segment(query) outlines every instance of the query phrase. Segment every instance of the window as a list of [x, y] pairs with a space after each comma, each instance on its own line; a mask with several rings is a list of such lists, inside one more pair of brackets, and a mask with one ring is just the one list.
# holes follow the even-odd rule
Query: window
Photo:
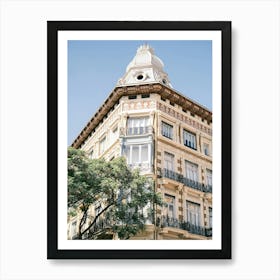
[[212, 171], [208, 169], [206, 169], [206, 182], [207, 186], [212, 186]]
[[128, 120], [127, 127], [128, 125], [127, 134], [130, 135], [139, 135], [144, 134], [148, 132], [148, 127], [149, 117], [143, 117], [139, 118], [129, 118]]
[[174, 155], [167, 152], [165, 152], [164, 155], [164, 168], [171, 171], [174, 171]]
[[102, 140], [100, 142], [100, 153], [103, 153], [105, 150], [106, 141], [106, 137], [102, 138]]
[[94, 149], [91, 149], [89, 153], [89, 158], [92, 159], [94, 158]]
[[209, 156], [210, 155], [209, 144], [204, 143], [203, 146], [203, 151], [205, 155]]
[[168, 124], [164, 122], [162, 122], [161, 131], [162, 135], [168, 138], [173, 139], [173, 126]]
[[132, 163], [137, 163], [141, 162], [141, 154], [140, 152], [141, 146], [131, 146], [132, 150], [131, 164]]
[[187, 213], [186, 212], [187, 222], [188, 222], [193, 225], [198, 226], [200, 226], [200, 204], [195, 203], [190, 201], [186, 201], [186, 205]]
[[195, 164], [188, 161], [184, 162], [186, 163], [186, 175], [187, 179], [197, 182], [198, 182], [198, 165]]
[[135, 95], [132, 95], [128, 96], [128, 99], [136, 99], [138, 97]]
[[164, 211], [164, 215], [169, 217], [170, 218], [175, 218], [175, 197], [167, 194], [165, 194], [164, 198], [166, 205]]
[[184, 129], [183, 132], [183, 141], [184, 145], [193, 149], [196, 149], [196, 135]]
[[137, 165], [142, 164], [140, 163], [145, 163], [149, 162], [149, 147], [151, 147], [147, 144], [142, 144], [138, 145], [127, 145], [125, 148], [125, 155], [127, 159], [128, 164]]
[[208, 208], [209, 214], [209, 227], [212, 228], [212, 208], [210, 207]]
[[150, 96], [150, 94], [142, 94], [141, 97], [144, 98], [149, 98]]
[[113, 134], [117, 134], [118, 128], [118, 126], [114, 127], [116, 128], [113, 128], [112, 132]]
[[111, 140], [110, 138], [111, 141], [109, 142], [114, 142], [118, 137], [118, 126], [116, 126], [112, 129], [111, 134]]
[[141, 150], [141, 162], [148, 162], [148, 145], [142, 145], [140, 146]]

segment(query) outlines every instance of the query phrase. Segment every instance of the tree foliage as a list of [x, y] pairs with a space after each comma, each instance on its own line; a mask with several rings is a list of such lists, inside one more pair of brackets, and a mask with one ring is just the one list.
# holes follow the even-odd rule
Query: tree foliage
[[[84, 152], [73, 148], [68, 148], [68, 210], [69, 214], [79, 217], [79, 224], [78, 239], [88, 239], [111, 238], [117, 234], [118, 238], [123, 239], [127, 239], [144, 229], [147, 219], [153, 220], [153, 206], [156, 204], [162, 205], [161, 199], [154, 191], [153, 180], [139, 174], [139, 170], [132, 170], [128, 167], [124, 158], [116, 158], [111, 161], [106, 161], [103, 159], [89, 159]], [[92, 208], [99, 210], [92, 212]]]

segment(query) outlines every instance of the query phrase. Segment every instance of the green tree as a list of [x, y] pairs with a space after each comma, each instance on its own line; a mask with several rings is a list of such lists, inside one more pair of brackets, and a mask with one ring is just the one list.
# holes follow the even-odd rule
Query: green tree
[[[68, 214], [74, 216], [81, 217], [79, 221], [78, 239], [109, 239], [116, 234], [121, 239], [127, 239], [135, 235], [142, 230], [144, 230], [147, 219], [153, 220], [153, 205], [162, 205], [162, 201], [159, 195], [154, 192], [154, 185], [153, 180], [139, 174], [139, 170], [131, 170], [127, 165], [125, 159], [121, 157], [108, 161], [101, 159], [89, 159], [84, 152], [73, 148], [68, 148]], [[95, 214], [92, 215], [91, 207], [96, 208]]]

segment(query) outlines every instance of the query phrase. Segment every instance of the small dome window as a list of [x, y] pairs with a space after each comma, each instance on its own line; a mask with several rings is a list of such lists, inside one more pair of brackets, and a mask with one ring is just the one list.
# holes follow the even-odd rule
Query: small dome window
[[165, 79], [162, 80], [163, 84], [166, 84], [167, 83]]
[[144, 76], [142, 74], [138, 74], [140, 75], [137, 75], [137, 80], [143, 80]]

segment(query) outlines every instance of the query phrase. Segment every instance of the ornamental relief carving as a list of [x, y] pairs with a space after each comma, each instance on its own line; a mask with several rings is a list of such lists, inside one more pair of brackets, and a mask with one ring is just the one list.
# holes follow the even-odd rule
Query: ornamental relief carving
[[206, 133], [211, 136], [212, 134], [212, 130], [203, 125], [198, 122], [194, 120], [193, 120], [187, 116], [184, 115], [165, 105], [159, 102], [157, 104], [157, 109], [187, 124], [193, 127], [194, 128]]
[[131, 102], [133, 101], [125, 102], [123, 105], [123, 111], [137, 110], [150, 109], [154, 109], [156, 104], [155, 101], [151, 100], [149, 101], [141, 101]]

